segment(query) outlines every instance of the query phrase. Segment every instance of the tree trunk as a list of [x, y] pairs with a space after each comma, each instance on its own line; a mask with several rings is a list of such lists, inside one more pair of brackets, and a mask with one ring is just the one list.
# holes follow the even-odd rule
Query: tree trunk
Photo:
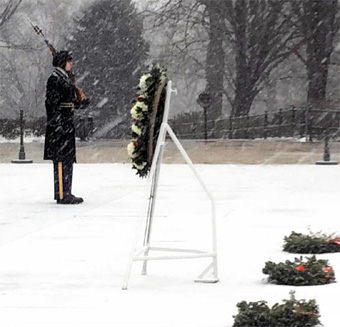
[[236, 73], [235, 80], [235, 95], [233, 103], [233, 115], [237, 116], [241, 116], [249, 114], [250, 109], [253, 99], [251, 95], [252, 91], [251, 73], [249, 70], [247, 58], [247, 5], [245, 0], [238, 0], [235, 4], [235, 45], [236, 43], [235, 52]]
[[311, 103], [317, 103], [322, 102], [326, 100], [326, 92], [328, 73], [328, 65], [324, 65], [319, 59], [315, 57], [308, 63], [307, 72], [309, 81], [308, 88], [307, 101]]
[[328, 72], [328, 67], [330, 63], [330, 57], [333, 50], [333, 43], [335, 32], [335, 17], [338, 10], [338, 5], [337, 0], [326, 0], [322, 1], [318, 0], [311, 0], [305, 3], [305, 12], [309, 21], [307, 40], [307, 72], [309, 81], [308, 90], [307, 101], [314, 106], [317, 106], [326, 100], [326, 95]]
[[219, 8], [219, 0], [215, 0], [207, 3], [206, 5], [209, 16], [210, 25], [209, 26], [209, 42], [207, 50], [206, 67], [206, 75], [207, 85], [206, 90], [211, 94], [213, 102], [211, 106], [209, 107], [207, 117], [212, 126], [208, 127], [214, 127], [214, 121], [222, 114], [223, 94], [224, 68], [225, 55], [223, 48], [223, 40], [224, 22], [221, 11]]

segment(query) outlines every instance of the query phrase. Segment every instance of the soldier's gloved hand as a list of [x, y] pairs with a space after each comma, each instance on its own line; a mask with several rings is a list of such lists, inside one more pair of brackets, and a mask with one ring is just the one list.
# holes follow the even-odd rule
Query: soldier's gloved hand
[[90, 103], [90, 100], [87, 98], [85, 98], [82, 102], [80, 107], [82, 108], [80, 109], [84, 109], [87, 108]]

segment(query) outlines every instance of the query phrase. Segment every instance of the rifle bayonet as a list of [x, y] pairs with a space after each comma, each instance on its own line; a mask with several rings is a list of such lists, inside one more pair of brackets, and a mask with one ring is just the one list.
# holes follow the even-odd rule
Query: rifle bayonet
[[52, 54], [53, 56], [57, 51], [53, 46], [53, 45], [49, 43], [49, 42], [45, 37], [42, 30], [38, 25], [34, 25], [30, 19], [28, 17], [28, 20], [33, 28], [37, 35], [41, 35], [43, 38], [45, 43], [48, 47]]

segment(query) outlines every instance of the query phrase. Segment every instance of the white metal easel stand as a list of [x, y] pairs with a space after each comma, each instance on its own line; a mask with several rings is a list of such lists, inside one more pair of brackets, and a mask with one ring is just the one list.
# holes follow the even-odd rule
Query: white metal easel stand
[[[143, 213], [141, 213], [141, 218], [137, 229], [134, 243], [132, 249], [131, 257], [129, 261], [122, 289], [127, 290], [133, 262], [136, 261], [143, 261], [143, 267], [142, 274], [147, 274], [147, 261], [152, 260], [192, 259], [199, 258], [212, 258], [212, 262], [206, 268], [197, 278], [195, 282], [215, 283], [219, 281], [218, 277], [217, 258], [216, 225], [216, 215], [214, 198], [198, 174], [191, 160], [174, 133], [168, 123], [168, 117], [170, 106], [171, 93], [177, 93], [177, 90], [172, 89], [172, 82], [168, 81], [163, 121], [160, 130], [148, 180], [147, 194], [148, 208], [147, 219], [145, 225], [145, 230], [143, 247], [136, 249], [137, 241], [143, 225]], [[192, 249], [167, 248], [159, 247], [154, 247], [150, 245], [150, 239], [152, 228], [154, 210], [157, 192], [158, 180], [164, 149], [166, 133], [171, 137], [183, 157], [191, 169], [210, 200], [211, 204], [212, 224], [212, 251], [210, 252]], [[175, 255], [163, 255], [153, 256], [149, 255], [149, 251], [155, 251], [179, 253]]]

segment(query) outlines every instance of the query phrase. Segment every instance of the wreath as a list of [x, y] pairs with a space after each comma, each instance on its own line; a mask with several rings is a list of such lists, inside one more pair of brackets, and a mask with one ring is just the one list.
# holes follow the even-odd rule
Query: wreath
[[284, 327], [313, 327], [321, 324], [319, 318], [320, 316], [318, 306], [315, 300], [295, 300], [294, 292], [290, 292], [290, 300], [283, 300], [283, 304], [276, 303], [271, 309], [265, 301], [249, 302], [243, 301], [237, 304], [238, 310], [238, 314], [234, 317], [233, 315], [234, 321], [233, 327], [275, 327], [279, 326]]
[[289, 236], [284, 237], [284, 243], [283, 250], [292, 253], [316, 254], [340, 252], [340, 236], [335, 237], [334, 234], [329, 235], [317, 233], [317, 234], [310, 233], [309, 235], [293, 232]]
[[321, 285], [328, 284], [335, 281], [335, 274], [333, 268], [329, 265], [328, 260], [317, 260], [315, 256], [307, 257], [305, 262], [302, 257], [294, 259], [294, 263], [288, 260], [280, 263], [275, 263], [271, 261], [266, 262], [262, 273], [269, 275], [268, 281], [274, 283], [281, 285], [292, 285], [296, 286], [311, 285]]
[[157, 65], [152, 68], [150, 72], [143, 74], [140, 78], [139, 84], [137, 87], [137, 100], [134, 100], [134, 104], [130, 111], [133, 122], [131, 128], [131, 140], [127, 147], [128, 154], [132, 161], [132, 169], [137, 170], [136, 174], [140, 177], [145, 177], [147, 176], [151, 166], [154, 152], [155, 149], [160, 128], [163, 118], [165, 104], [167, 79], [167, 73], [165, 69]]

